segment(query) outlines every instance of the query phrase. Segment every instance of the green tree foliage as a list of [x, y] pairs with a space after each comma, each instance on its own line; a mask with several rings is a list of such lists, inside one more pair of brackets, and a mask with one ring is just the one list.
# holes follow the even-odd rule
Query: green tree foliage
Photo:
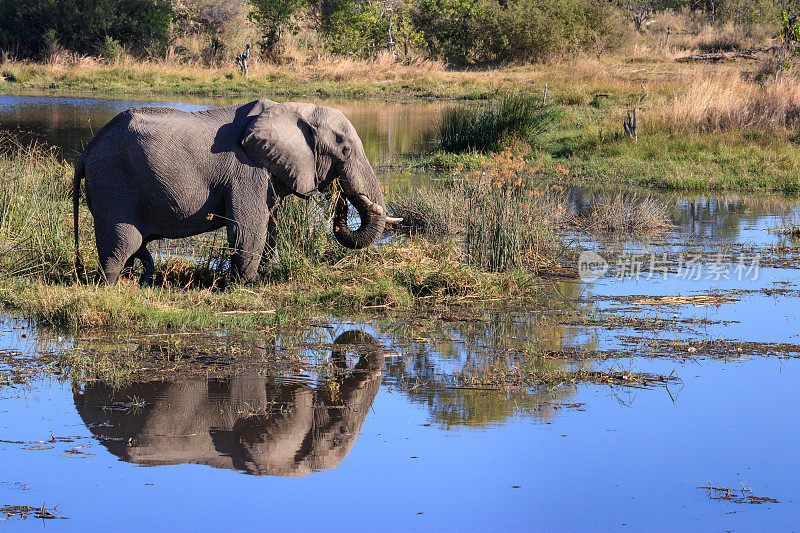
[[800, 10], [800, 2], [796, 0], [615, 0], [617, 5], [629, 12], [636, 10], [637, 6], [649, 5], [655, 12], [667, 9], [686, 9], [697, 10], [707, 14], [711, 22], [722, 22], [731, 21], [740, 25], [746, 25], [762, 23], [771, 23], [779, 21], [782, 10], [786, 10], [791, 14]]
[[97, 47], [110, 38], [128, 47], [138, 54], [151, 54], [161, 51], [169, 43], [172, 12], [167, 0], [0, 0], [0, 46], [24, 57], [40, 57], [57, 45], [76, 52], [87, 54], [95, 53]]
[[490, 27], [492, 4], [487, 0], [420, 0], [413, 12], [414, 23], [421, 31], [428, 48], [434, 56], [450, 61], [462, 64], [485, 61], [491, 58], [491, 36], [486, 34]]
[[414, 15], [414, 21], [422, 31], [429, 48], [438, 57], [459, 63], [488, 63], [536, 60], [551, 55], [580, 50], [586, 50], [598, 53], [618, 43], [625, 34], [621, 26], [621, 17], [609, 4], [592, 0], [507, 0], [501, 3], [490, 0], [420, 0]]
[[283, 32], [288, 31], [297, 32], [297, 26], [293, 18], [296, 12], [307, 4], [306, 0], [250, 0], [252, 7], [250, 18], [258, 27], [262, 35], [261, 45], [266, 55], [274, 57], [277, 53]]
[[583, 50], [600, 53], [608, 47], [616, 45], [624, 34], [621, 27], [621, 19], [608, 4], [590, 0], [513, 0], [504, 9], [497, 4], [492, 11], [491, 48], [495, 59], [501, 61], [521, 61], [537, 59], [552, 55]]
[[766, 22], [770, 23], [778, 21], [780, 14], [780, 4], [774, 0], [720, 0], [716, 6], [717, 16], [720, 20], [730, 20], [737, 24], [745, 25]]
[[798, 16], [790, 17], [787, 11], [783, 10], [781, 13], [781, 21], [782, 29], [785, 41], [787, 44], [800, 42], [800, 17]]

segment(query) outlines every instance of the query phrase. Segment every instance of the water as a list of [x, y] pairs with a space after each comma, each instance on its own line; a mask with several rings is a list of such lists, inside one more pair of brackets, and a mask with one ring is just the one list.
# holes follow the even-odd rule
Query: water
[[[743, 196], [713, 197], [667, 196], [676, 229], [665, 238], [643, 243], [600, 241], [591, 245], [610, 260], [635, 254], [705, 252], [700, 280], [678, 275], [615, 278], [616, 269], [597, 281], [542, 284], [545, 309], [500, 310], [466, 321], [397, 320], [356, 323], [332, 316], [301, 332], [281, 334], [274, 343], [258, 337], [240, 342], [254, 365], [225, 363], [226, 338], [185, 356], [198, 375], [174, 380], [141, 381], [116, 389], [100, 382], [37, 374], [26, 383], [8, 384], [15, 357], [35, 358], [75, 346], [99, 350], [153, 350], [156, 342], [128, 339], [116, 344], [37, 329], [8, 319], [0, 327], [0, 451], [0, 505], [54, 506], [68, 520], [10, 520], [6, 527], [77, 529], [156, 527], [209, 529], [221, 525], [244, 530], [286, 527], [296, 529], [557, 529], [561, 530], [798, 529], [800, 466], [797, 454], [800, 363], [797, 357], [800, 270], [791, 267], [795, 244], [789, 239], [769, 230], [797, 217], [798, 202], [782, 198]], [[461, 375], [493, 363], [512, 366], [522, 351], [533, 348], [544, 353], [576, 348], [616, 355], [583, 363], [588, 370], [653, 373], [680, 379], [646, 389], [588, 383], [499, 391], [449, 387]], [[74, 99], [3, 99], [0, 123], [19, 122], [54, 143], [81, 112], [109, 117], [132, 103]], [[377, 149], [407, 149], [389, 140], [385, 117], [397, 112], [400, 131], [436, 109], [397, 104], [390, 112], [376, 104], [372, 111], [347, 113], [373, 122]], [[758, 276], [713, 279], [708, 268], [717, 249], [729, 255], [763, 253]], [[579, 309], [578, 317], [613, 316], [662, 321], [654, 325], [549, 320], [547, 310]], [[732, 297], [713, 306], [641, 304], [649, 297], [710, 295]], [[709, 484], [780, 501], [751, 504], [710, 499]], [[557, 370], [575, 369], [581, 364], [556, 357], [539, 362]], [[572, 200], [576, 212], [588, 204], [590, 191], [575, 189]], [[778, 247], [791, 261], [778, 265], [771, 247]], [[399, 131], [398, 137], [424, 139], [424, 133]], [[293, 364], [278, 372], [272, 361], [288, 359]], [[38, 114], [24, 111], [31, 101]]]

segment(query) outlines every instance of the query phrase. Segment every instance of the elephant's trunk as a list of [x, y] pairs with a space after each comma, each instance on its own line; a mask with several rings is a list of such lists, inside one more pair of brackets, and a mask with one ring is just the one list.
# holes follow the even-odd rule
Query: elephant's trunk
[[[383, 233], [386, 222], [386, 209], [385, 200], [371, 166], [367, 163], [368, 172], [359, 174], [367, 176], [366, 183], [354, 182], [344, 176], [339, 180], [344, 194], [337, 202], [333, 222], [333, 228], [334, 236], [341, 245], [351, 249], [360, 249], [368, 246], [375, 242]], [[355, 230], [350, 229], [347, 223], [348, 215], [348, 208], [347, 199], [353, 205], [359, 214], [361, 222], [360, 227]]]

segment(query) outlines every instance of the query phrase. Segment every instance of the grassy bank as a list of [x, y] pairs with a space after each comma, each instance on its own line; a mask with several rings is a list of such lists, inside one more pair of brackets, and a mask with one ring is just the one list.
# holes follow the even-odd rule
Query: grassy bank
[[167, 282], [155, 287], [141, 288], [135, 283], [135, 274], [114, 287], [70, 281], [56, 282], [34, 277], [14, 277], [0, 281], [0, 303], [12, 313], [35, 319], [44, 324], [72, 328], [97, 327], [133, 331], [172, 329], [179, 330], [235, 329], [266, 328], [326, 314], [367, 317], [432, 305], [467, 304], [480, 306], [498, 298], [534, 297], [541, 282], [533, 274], [522, 271], [491, 273], [460, 263], [451, 245], [397, 242], [356, 254], [337, 264], [322, 264], [305, 269], [302, 275], [284, 281], [262, 282], [245, 286], [233, 286], [224, 291], [210, 288], [188, 288]]
[[748, 132], [682, 133], [654, 132], [641, 136], [637, 142], [624, 138], [599, 140], [599, 133], [588, 132], [552, 139], [553, 151], [537, 151], [530, 158], [532, 170], [545, 175], [556, 175], [560, 172], [570, 179], [584, 182], [617, 183], [671, 190], [711, 192], [728, 191], [770, 191], [793, 195], [800, 194], [800, 150], [792, 132]]
[[[644, 83], [653, 96], [673, 96], [686, 89], [696, 74], [696, 68], [672, 61], [684, 51], [663, 52], [650, 48], [640, 48], [631, 59], [625, 50], [618, 56], [555, 58], [550, 62], [490, 68], [454, 69], [440, 62], [427, 60], [394, 61], [388, 55], [362, 60], [340, 57], [317, 57], [277, 64], [259, 63], [252, 65], [248, 77], [241, 76], [235, 64], [208, 66], [167, 61], [140, 61], [125, 57], [109, 63], [89, 57], [76, 57], [43, 63], [7, 60], [0, 64], [0, 91], [6, 94], [105, 95], [181, 95], [247, 97], [271, 95], [286, 97], [407, 99], [420, 98], [440, 98], [468, 100], [485, 99], [510, 90], [521, 89], [542, 98], [547, 83], [549, 102], [565, 105], [587, 105], [597, 93], [612, 94], [612, 100], [626, 101], [637, 98]], [[732, 65], [717, 65], [715, 71], [738, 72], [741, 67]]]
[[[228, 252], [223, 234], [209, 234], [190, 241], [164, 241], [150, 245], [158, 261], [154, 287], [141, 290], [135, 283], [138, 274], [132, 269], [117, 287], [103, 286], [97, 261], [91, 217], [83, 202], [80, 213], [80, 246], [88, 272], [87, 279], [78, 281], [73, 267], [71, 185], [72, 169], [52, 152], [20, 145], [8, 138], [0, 147], [0, 243], [4, 253], [0, 257], [0, 303], [10, 312], [59, 327], [107, 327], [113, 329], [160, 329], [253, 328], [306, 318], [314, 314], [369, 315], [451, 303], [480, 305], [487, 300], [537, 295], [537, 275], [544, 271], [565, 273], [558, 260], [567, 254], [548, 224], [556, 215], [556, 196], [544, 196], [537, 188], [517, 187], [518, 175], [509, 168], [442, 185], [432, 197], [418, 198], [413, 190], [388, 192], [399, 214], [410, 214], [403, 206], [416, 206], [429, 211], [444, 198], [451, 212], [437, 214], [434, 221], [444, 230], [423, 235], [413, 226], [405, 226], [379, 244], [360, 251], [345, 250], [331, 237], [332, 198], [312, 202], [288, 198], [278, 213], [278, 260], [263, 261], [259, 283], [218, 289], [227, 271]], [[526, 217], [516, 216], [518, 203], [527, 202]], [[462, 206], [470, 207], [466, 217]]]
[[[254, 67], [248, 77], [242, 76], [233, 65], [219, 68], [190, 66], [160, 62], [141, 62], [132, 60], [113, 64], [105, 64], [88, 59], [78, 63], [61, 65], [20, 62], [3, 63], [0, 91], [9, 94], [52, 94], [57, 95], [96, 94], [171, 95], [220, 96], [248, 98], [269, 95], [283, 97], [328, 98], [369, 98], [388, 99], [411, 98], [442, 98], [453, 96], [464, 98], [483, 98], [492, 93], [492, 86], [481, 82], [475, 76], [463, 83], [446, 75], [445, 69], [428, 67], [426, 62], [413, 65], [385, 64], [379, 60], [354, 62], [340, 60], [326, 68], [322, 65], [303, 68], [263, 65]], [[455, 94], [450, 93], [456, 86], [460, 87]]]

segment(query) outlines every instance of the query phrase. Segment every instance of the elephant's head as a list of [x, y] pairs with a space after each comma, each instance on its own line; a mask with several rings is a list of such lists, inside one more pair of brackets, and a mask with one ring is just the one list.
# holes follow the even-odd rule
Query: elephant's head
[[[326, 187], [338, 177], [344, 195], [337, 202], [333, 224], [334, 235], [343, 246], [354, 249], [370, 246], [382, 233], [386, 222], [386, 205], [379, 183], [367, 158], [361, 141], [349, 120], [339, 110], [307, 103], [279, 103], [267, 107], [253, 119], [244, 132], [242, 143], [246, 154], [254, 163], [265, 167], [272, 175], [277, 177], [294, 193], [303, 197]], [[361, 226], [354, 231], [347, 224], [348, 200], [360, 214]]]

